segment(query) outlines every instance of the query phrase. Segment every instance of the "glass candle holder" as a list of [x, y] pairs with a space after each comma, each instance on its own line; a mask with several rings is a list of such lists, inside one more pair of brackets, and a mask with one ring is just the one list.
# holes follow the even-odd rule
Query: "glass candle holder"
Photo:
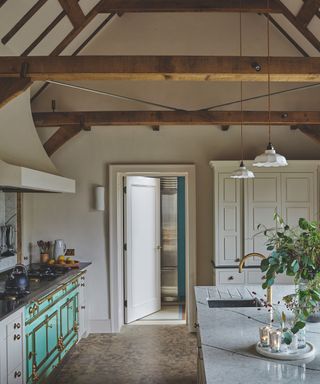
[[298, 349], [304, 349], [306, 346], [306, 329], [304, 328], [300, 330], [299, 331], [297, 335], [298, 341]]
[[290, 352], [296, 353], [295, 352], [297, 351], [298, 347], [298, 335], [296, 334], [292, 334], [292, 339], [291, 343], [288, 348]]
[[279, 330], [271, 330], [270, 333], [270, 343], [271, 351], [274, 352], [279, 352], [281, 348], [282, 334], [283, 333]]
[[269, 326], [259, 327], [260, 342], [262, 347], [269, 347], [270, 343], [270, 333], [271, 329]]

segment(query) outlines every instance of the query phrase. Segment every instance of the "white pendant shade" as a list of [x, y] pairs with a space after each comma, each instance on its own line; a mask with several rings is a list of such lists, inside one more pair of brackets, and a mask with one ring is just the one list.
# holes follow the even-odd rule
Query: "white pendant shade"
[[279, 167], [286, 166], [288, 165], [287, 161], [285, 157], [277, 153], [271, 143], [270, 142], [267, 148], [264, 153], [256, 157], [254, 161], [253, 166], [260, 167]]
[[232, 173], [230, 177], [236, 179], [242, 179], [255, 178], [254, 173], [246, 168], [243, 162], [241, 162], [240, 165], [240, 167]]

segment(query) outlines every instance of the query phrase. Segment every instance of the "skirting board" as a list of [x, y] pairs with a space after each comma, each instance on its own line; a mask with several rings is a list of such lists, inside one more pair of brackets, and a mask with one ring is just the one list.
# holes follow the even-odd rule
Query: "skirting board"
[[90, 320], [89, 322], [89, 326], [90, 332], [88, 333], [111, 333], [111, 321], [110, 319], [106, 319], [104, 320]]

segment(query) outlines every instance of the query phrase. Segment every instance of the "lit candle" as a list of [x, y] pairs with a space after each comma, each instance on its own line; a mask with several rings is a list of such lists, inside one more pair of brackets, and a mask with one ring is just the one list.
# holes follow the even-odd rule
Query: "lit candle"
[[279, 330], [271, 330], [270, 333], [270, 345], [272, 352], [279, 352], [281, 347], [282, 332]]
[[268, 347], [270, 344], [270, 334], [271, 328], [269, 326], [259, 327], [260, 340], [261, 346], [266, 347]]

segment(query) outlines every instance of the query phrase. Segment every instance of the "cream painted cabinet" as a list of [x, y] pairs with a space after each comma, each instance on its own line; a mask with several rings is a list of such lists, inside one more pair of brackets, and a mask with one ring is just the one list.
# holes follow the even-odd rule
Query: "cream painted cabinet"
[[21, 309], [0, 322], [0, 380], [1, 384], [21, 384], [25, 382], [24, 369], [24, 335], [23, 331], [24, 317], [24, 309]]
[[[281, 214], [281, 175], [278, 173], [261, 173], [255, 172], [255, 178], [248, 180], [244, 183], [244, 193], [243, 197], [244, 203], [244, 224], [245, 228], [244, 235], [244, 248], [245, 254], [253, 252], [267, 254], [265, 242], [266, 241], [265, 236], [261, 233], [262, 229], [257, 229], [261, 223], [264, 227], [270, 228], [274, 227], [274, 212]], [[252, 259], [246, 263], [248, 265], [260, 265], [261, 260], [257, 259]]]
[[86, 338], [88, 335], [88, 313], [87, 292], [87, 269], [85, 269], [80, 277], [79, 296], [79, 330], [78, 334], [79, 340], [79, 342], [81, 338]]
[[302, 217], [311, 220], [317, 219], [318, 204], [316, 204], [317, 196], [316, 189], [317, 179], [315, 174], [310, 172], [306, 173], [286, 173], [282, 174], [281, 185], [282, 183], [282, 216], [289, 225], [296, 225], [297, 221]]
[[[299, 218], [303, 217], [309, 220], [315, 220], [317, 217], [317, 190], [315, 186], [317, 183], [317, 173], [311, 171], [302, 173], [300, 172], [268, 172], [255, 172], [255, 178], [244, 181], [244, 194], [243, 198], [245, 207], [244, 214], [245, 230], [244, 234], [245, 238], [245, 254], [252, 252], [263, 253], [261, 254], [268, 255], [265, 243], [266, 239], [263, 233], [263, 228], [274, 228], [275, 224], [273, 217], [275, 212], [282, 216], [286, 223], [293, 226], [297, 225]], [[255, 264], [260, 265], [260, 260], [254, 260], [246, 265]], [[258, 229], [259, 224], [263, 224], [262, 228]]]
[[[274, 213], [278, 212], [288, 224], [293, 226], [297, 225], [299, 218], [303, 217], [309, 220], [315, 220], [319, 218], [319, 212], [318, 208], [319, 196], [318, 176], [320, 165], [320, 161], [291, 161], [288, 167], [267, 169], [254, 168], [255, 178], [244, 180], [231, 179], [230, 174], [237, 166], [237, 162], [210, 162], [214, 171], [214, 278], [216, 284], [229, 284], [236, 283], [253, 284], [260, 283], [262, 275], [259, 268], [261, 259], [253, 259], [246, 263], [247, 268], [241, 277], [236, 268], [244, 255], [252, 252], [256, 252], [268, 256], [268, 252], [265, 245], [266, 239], [263, 233], [263, 228], [275, 228]], [[285, 276], [279, 276], [278, 283], [287, 283], [292, 281]], [[250, 167], [250, 162], [245, 163]], [[259, 230], [258, 225], [263, 225]]]
[[216, 229], [216, 251], [218, 259], [217, 262], [221, 265], [237, 265], [241, 256], [241, 185], [234, 179], [230, 179], [230, 175], [227, 173], [219, 173], [217, 183], [218, 183], [217, 190], [216, 210], [217, 214], [215, 223]]

